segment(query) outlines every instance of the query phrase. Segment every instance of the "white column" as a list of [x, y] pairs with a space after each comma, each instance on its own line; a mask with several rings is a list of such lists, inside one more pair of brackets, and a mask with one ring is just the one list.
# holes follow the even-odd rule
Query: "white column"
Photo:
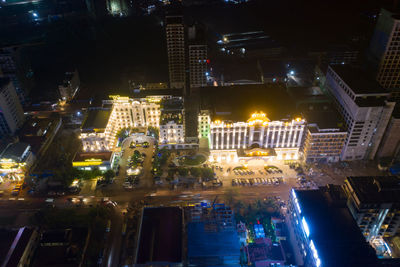
[[264, 147], [267, 148], [268, 147], [268, 143], [270, 132], [270, 128], [271, 127], [267, 126], [267, 133], [265, 141], [265, 143]]
[[260, 142], [261, 146], [259, 147], [262, 147], [264, 136], [264, 128], [266, 127], [262, 127], [261, 129], [261, 133], [259, 134], [261, 134], [260, 138]]
[[222, 126], [221, 131], [221, 149], [224, 149], [224, 138], [225, 140], [224, 133], [225, 135], [224, 130], [224, 129]]
[[288, 141], [286, 145], [288, 147], [292, 147], [290, 141], [293, 136], [293, 131], [294, 133], [293, 126], [292, 124], [290, 127], [290, 129]]
[[236, 140], [235, 136], [236, 132], [236, 128], [234, 126], [233, 128], [232, 143], [232, 148], [235, 148], [235, 140]]
[[277, 139], [276, 144], [277, 147], [282, 147], [280, 146], [279, 145], [280, 139], [281, 125], [278, 127], [277, 135]]
[[247, 127], [245, 127], [244, 137], [245, 141], [244, 139], [243, 142], [243, 146], [241, 147], [246, 148], [247, 143], [246, 145], [244, 142], [245, 142], [247, 133]]

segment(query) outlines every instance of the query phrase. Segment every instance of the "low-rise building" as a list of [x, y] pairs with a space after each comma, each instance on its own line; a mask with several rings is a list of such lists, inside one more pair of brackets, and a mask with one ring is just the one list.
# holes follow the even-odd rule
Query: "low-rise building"
[[374, 249], [370, 246], [363, 236], [346, 205], [345, 197], [340, 187], [331, 185], [315, 190], [300, 190], [292, 189], [290, 195], [288, 209], [289, 207], [290, 220], [295, 233], [297, 242], [303, 256], [304, 266], [320, 267], [355, 266], [373, 267], [378, 266], [377, 259]]
[[81, 170], [85, 170], [89, 171], [94, 169], [92, 168], [97, 168], [102, 171], [106, 171], [110, 169], [111, 169], [115, 156], [116, 155], [112, 152], [107, 151], [103, 152], [91, 152], [77, 153], [74, 158], [72, 163], [73, 167], [74, 167]]
[[80, 80], [78, 71], [75, 69], [72, 73], [72, 71], [65, 72], [63, 81], [58, 87], [61, 98], [64, 101], [69, 101], [74, 98], [74, 97], [78, 91], [80, 86]]
[[112, 136], [110, 127], [108, 127], [111, 110], [109, 109], [95, 108], [88, 110], [86, 117], [81, 127], [81, 131], [80, 138], [82, 141], [82, 145], [83, 151], [107, 151], [111, 149], [110, 143], [112, 140]]
[[229, 207], [222, 204], [216, 204], [211, 207], [204, 207], [197, 205], [191, 208], [188, 212], [187, 239], [188, 239], [188, 266], [240, 266], [240, 251], [239, 238], [236, 229], [233, 212]]
[[49, 230], [41, 233], [40, 238], [40, 242], [36, 249], [34, 257], [30, 266], [34, 267], [57, 266], [81, 266], [88, 246], [89, 237], [88, 239], [89, 232], [87, 228], [69, 228], [71, 229]]
[[345, 181], [343, 188], [348, 198], [347, 203], [350, 211], [364, 235], [369, 241], [377, 237], [391, 237], [400, 233], [400, 178], [393, 176], [381, 176], [377, 177], [369, 176], [364, 177], [348, 177]]
[[248, 265], [254, 264], [252, 266], [259, 267], [282, 266], [284, 266], [285, 260], [284, 252], [282, 247], [280, 243], [274, 243], [268, 238], [258, 238], [254, 240], [254, 243], [250, 243], [249, 245], [245, 247], [245, 251], [247, 255]]
[[323, 163], [328, 162], [338, 162], [346, 140], [347, 132], [343, 127], [343, 125], [339, 120], [340, 115], [335, 112], [327, 111], [306, 112], [306, 117], [308, 122], [307, 129], [303, 146], [303, 156], [305, 162], [319, 162]]
[[25, 227], [17, 229], [0, 229], [0, 266], [5, 267], [21, 267], [30, 266], [36, 248], [40, 240], [40, 236], [37, 230]]
[[0, 173], [16, 176], [17, 179], [23, 179], [25, 174], [29, 169], [32, 165], [36, 157], [32, 153], [30, 144], [17, 142], [18, 143], [12, 143], [8, 145], [4, 151], [0, 152]]
[[41, 157], [47, 150], [56, 135], [62, 126], [62, 120], [60, 114], [54, 114], [49, 117], [32, 117], [27, 120], [19, 132], [19, 140], [30, 145], [33, 153], [37, 158]]

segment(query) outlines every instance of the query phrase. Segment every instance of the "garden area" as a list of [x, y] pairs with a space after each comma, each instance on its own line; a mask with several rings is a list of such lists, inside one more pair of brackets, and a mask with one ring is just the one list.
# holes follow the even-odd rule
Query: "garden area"
[[200, 154], [195, 154], [197, 155], [189, 156], [182, 156], [178, 158], [178, 161], [179, 165], [194, 166], [199, 165], [205, 162], [206, 161], [206, 157], [204, 155]]

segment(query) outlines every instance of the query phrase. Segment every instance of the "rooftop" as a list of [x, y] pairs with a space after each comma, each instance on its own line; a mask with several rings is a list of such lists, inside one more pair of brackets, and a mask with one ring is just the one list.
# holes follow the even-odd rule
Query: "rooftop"
[[111, 112], [111, 110], [109, 109], [89, 109], [87, 113], [87, 115], [82, 125], [81, 129], [83, 130], [104, 129], [106, 128]]
[[355, 192], [361, 203], [400, 203], [400, 178], [393, 176], [361, 176], [359, 177], [347, 177], [347, 179], [350, 184]]
[[249, 262], [254, 263], [258, 261], [267, 261], [265, 260], [274, 261], [280, 261], [284, 262], [286, 260], [285, 259], [281, 245], [278, 243], [273, 244], [269, 238], [258, 238], [260, 239], [256, 239], [254, 243], [250, 243], [247, 247], [246, 250], [249, 257]]
[[34, 231], [34, 230], [24, 227], [17, 230], [13, 230], [9, 231], [9, 230], [0, 231], [1, 240], [2, 240], [0, 247], [0, 252], [5, 252], [0, 255], [5, 255], [5, 258], [1, 257], [1, 261], [0, 262], [2, 267], [8, 267], [17, 266]]
[[0, 77], [0, 90], [1, 92], [2, 88], [10, 82], [10, 79], [6, 77]]
[[16, 143], [10, 144], [1, 155], [1, 158], [12, 159], [16, 161], [22, 160], [21, 159], [24, 153], [30, 146], [29, 144], [25, 143], [18, 142]]
[[146, 264], [152, 262], [174, 263], [182, 261], [182, 232], [183, 228], [182, 221], [182, 210], [178, 207], [158, 207], [156, 208], [144, 208], [140, 232], [140, 237], [137, 258], [137, 264]]
[[355, 94], [385, 94], [389, 95], [389, 91], [380, 86], [380, 85], [374, 78], [371, 74], [365, 71], [360, 68], [348, 65], [333, 65], [329, 67], [334, 70], [339, 77], [348, 85]]
[[109, 161], [111, 160], [112, 152], [98, 152], [92, 153], [88, 152], [90, 153], [77, 153], [75, 156], [73, 161], [76, 162], [90, 160], [95, 159], [99, 159], [103, 161]]
[[322, 188], [317, 190], [295, 190], [301, 211], [308, 225], [309, 231], [309, 240], [313, 240], [316, 249], [321, 260], [322, 266], [326, 267], [347, 266], [376, 266], [376, 262], [377, 258], [373, 249], [366, 241], [349, 211], [344, 201], [340, 201], [333, 193], [337, 191], [331, 192]]
[[213, 119], [221, 119], [217, 114], [226, 114], [223, 120], [242, 121], [247, 121], [250, 115], [256, 111], [262, 111], [266, 113], [268, 118], [272, 120], [280, 120], [286, 118], [291, 118], [297, 114], [294, 102], [288, 93], [284, 84], [276, 83], [271, 84], [260, 84], [227, 86], [211, 87], [205, 87], [200, 89], [196, 89], [199, 96], [200, 105], [200, 109], [208, 109], [211, 111]]

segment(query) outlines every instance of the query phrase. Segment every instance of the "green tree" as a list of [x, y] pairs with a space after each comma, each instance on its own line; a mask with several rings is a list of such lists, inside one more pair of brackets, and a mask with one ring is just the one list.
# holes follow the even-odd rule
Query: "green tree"
[[116, 137], [117, 135], [117, 138], [121, 141], [128, 137], [131, 130], [131, 128], [129, 127], [125, 127], [127, 128], [123, 128], [118, 131]]
[[147, 131], [148, 129], [148, 135], [153, 136], [157, 141], [159, 137], [159, 132], [158, 128], [152, 126], [148, 126]]
[[189, 172], [187, 168], [181, 168], [183, 167], [179, 168], [178, 169], [178, 174], [181, 176], [187, 176]]
[[210, 168], [202, 168], [201, 171], [201, 177], [205, 180], [210, 180], [214, 178], [214, 173], [212, 169]]
[[114, 171], [110, 169], [111, 170], [107, 170], [103, 175], [104, 178], [107, 182], [111, 180], [116, 175]]
[[198, 178], [200, 177], [202, 173], [201, 169], [196, 167], [192, 167], [191, 169], [190, 167], [190, 172], [193, 177]]

